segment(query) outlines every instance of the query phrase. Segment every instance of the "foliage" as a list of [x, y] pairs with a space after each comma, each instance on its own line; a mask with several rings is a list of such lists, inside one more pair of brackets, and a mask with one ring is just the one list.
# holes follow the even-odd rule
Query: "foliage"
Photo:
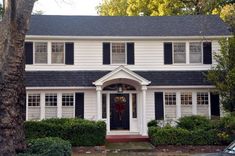
[[157, 120], [152, 120], [148, 122], [147, 126], [150, 127], [158, 127], [158, 123]]
[[228, 4], [223, 7], [221, 11], [220, 16], [225, 22], [229, 24], [231, 28], [233, 33], [235, 33], [235, 2], [232, 4]]
[[228, 39], [224, 39], [220, 41], [220, 47], [221, 45], [220, 53], [215, 55], [214, 57], [218, 64], [209, 71], [207, 76], [208, 80], [209, 80], [215, 85], [221, 96], [221, 101], [226, 111], [233, 112], [235, 111], [235, 36], [233, 37]]
[[146, 16], [153, 16], [174, 15], [181, 15], [206, 14], [219, 13], [222, 7], [228, 3], [232, 3], [230, 1], [222, 0], [209, 0], [211, 1], [205, 0], [120, 0], [103, 0], [103, 2], [98, 6], [97, 7], [98, 14], [102, 15], [103, 16], [137, 16], [141, 13]]
[[213, 130], [201, 130], [203, 129], [195, 130], [191, 131], [186, 129], [181, 128], [165, 127], [161, 128], [151, 127], [149, 129], [149, 136], [152, 143], [152, 144], [156, 146], [157, 145], [211, 145], [218, 144], [217, 135], [217, 131], [212, 129]]
[[34, 139], [29, 141], [27, 151], [26, 149], [25, 153], [18, 154], [18, 156], [30, 156], [34, 155], [51, 156], [70, 156], [71, 154], [71, 144], [67, 141], [63, 140], [59, 138], [55, 138], [49, 137], [47, 138], [42, 138]]
[[193, 130], [202, 129], [207, 130], [211, 128], [212, 126], [211, 121], [205, 117], [203, 116], [195, 115], [193, 116], [188, 116], [180, 118], [177, 124], [177, 127], [182, 128], [188, 130]]
[[[179, 120], [176, 127], [172, 127], [167, 125], [161, 128], [159, 127], [153, 126], [149, 126], [149, 130], [148, 133], [151, 141], [153, 145], [226, 145], [230, 143], [231, 141], [235, 140], [235, 116], [231, 115], [230, 115], [217, 120], [210, 120], [204, 117], [200, 116], [194, 116], [184, 117], [180, 119]], [[150, 125], [154, 125], [154, 121], [150, 121]]]
[[65, 140], [68, 140], [74, 146], [91, 146], [102, 145], [105, 143], [106, 129], [106, 124], [102, 121], [98, 121], [98, 122], [79, 119], [46, 119], [48, 120], [36, 121], [29, 121], [25, 122], [25, 129], [26, 137], [27, 139], [31, 139], [47, 137], [59, 137]]
[[2, 17], [3, 13], [3, 7], [1, 3], [0, 5], [0, 17]]

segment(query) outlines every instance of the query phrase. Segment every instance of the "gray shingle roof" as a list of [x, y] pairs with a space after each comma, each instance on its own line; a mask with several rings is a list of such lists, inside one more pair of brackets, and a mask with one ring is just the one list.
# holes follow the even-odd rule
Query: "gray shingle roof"
[[228, 35], [232, 34], [228, 31], [228, 27], [218, 16], [210, 15], [207, 16], [203, 15], [191, 16], [193, 15], [183, 16], [156, 16], [152, 17], [142, 16], [134, 16], [130, 17], [126, 16], [67, 16], [45, 15], [32, 15], [30, 26], [30, 31], [29, 29], [28, 35], [39, 35], [66, 36], [202, 36], [219, 36]]
[[[28, 72], [26, 72], [26, 86], [29, 87], [88, 87], [93, 86], [92, 82], [93, 82], [100, 78], [109, 72], [110, 71], [32, 71]], [[183, 85], [181, 86], [190, 85], [211, 85], [206, 79], [203, 73], [206, 73], [206, 71], [136, 71], [136, 73], [148, 80], [151, 81], [151, 86], [176, 86]]]

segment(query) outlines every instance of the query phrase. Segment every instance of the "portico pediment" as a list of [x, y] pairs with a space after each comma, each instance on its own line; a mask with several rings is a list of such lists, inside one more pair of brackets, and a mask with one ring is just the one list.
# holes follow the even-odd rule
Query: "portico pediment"
[[94, 82], [92, 83], [97, 86], [101, 86], [106, 82], [117, 79], [126, 79], [134, 81], [138, 83], [143, 86], [149, 85], [151, 82], [141, 76], [130, 70], [122, 65], [120, 66], [111, 72], [102, 77]]

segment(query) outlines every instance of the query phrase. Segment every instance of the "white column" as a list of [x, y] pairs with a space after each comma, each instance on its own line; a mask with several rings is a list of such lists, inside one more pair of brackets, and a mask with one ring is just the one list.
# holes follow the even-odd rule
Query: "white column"
[[58, 118], [62, 118], [62, 93], [58, 93], [57, 96], [57, 116]]
[[192, 92], [192, 115], [197, 115], [197, 93], [196, 92]]
[[41, 112], [40, 117], [41, 120], [45, 119], [45, 93], [41, 93], [40, 96], [40, 103], [41, 109], [40, 107], [41, 111], [40, 114]]
[[146, 86], [142, 86], [142, 126], [143, 130], [142, 131], [142, 135], [148, 136], [147, 135], [147, 128], [148, 130], [147, 125], [146, 110], [146, 93], [147, 87]]
[[96, 86], [97, 96], [97, 120], [101, 120], [102, 118], [102, 104], [101, 100], [102, 98], [101, 99], [102, 94], [101, 96], [101, 90], [102, 90], [101, 86]]
[[176, 95], [176, 117], [178, 120], [181, 116], [181, 96], [180, 92], [177, 92]]

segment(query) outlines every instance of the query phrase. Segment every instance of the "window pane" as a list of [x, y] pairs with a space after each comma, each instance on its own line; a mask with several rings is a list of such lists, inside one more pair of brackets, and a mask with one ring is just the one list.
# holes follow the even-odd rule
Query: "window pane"
[[165, 93], [165, 104], [168, 105], [176, 105], [176, 93], [171, 92], [173, 93], [169, 92], [167, 93]]
[[132, 109], [133, 111], [132, 112], [134, 113], [132, 114], [133, 118], [137, 118], [137, 95], [136, 94], [132, 94]]
[[174, 43], [174, 63], [186, 63], [186, 44], [184, 43]]
[[57, 94], [53, 93], [49, 94], [46, 94], [45, 97], [45, 105], [48, 106], [57, 106]]
[[125, 43], [112, 43], [112, 63], [115, 64], [125, 64]]
[[63, 94], [62, 95], [62, 106], [73, 106], [74, 104], [74, 98], [73, 93], [65, 93]]
[[45, 42], [35, 42], [35, 64], [46, 64], [47, 62], [47, 50], [48, 52], [47, 47], [47, 43]]
[[59, 64], [65, 63], [64, 62], [64, 43], [52, 43], [52, 63]]
[[28, 106], [40, 106], [40, 94], [28, 94]]
[[107, 116], [107, 112], [106, 109], [107, 111], [106, 107], [107, 103], [106, 98], [106, 94], [102, 94], [102, 118], [106, 118]]
[[202, 47], [200, 42], [193, 42], [191, 43], [190, 44], [190, 63], [201, 63], [202, 61]]
[[208, 93], [206, 92], [198, 92], [197, 95], [197, 104], [200, 105], [208, 105]]
[[181, 104], [184, 105], [192, 105], [192, 93], [190, 92], [183, 92], [185, 93], [181, 93]]

